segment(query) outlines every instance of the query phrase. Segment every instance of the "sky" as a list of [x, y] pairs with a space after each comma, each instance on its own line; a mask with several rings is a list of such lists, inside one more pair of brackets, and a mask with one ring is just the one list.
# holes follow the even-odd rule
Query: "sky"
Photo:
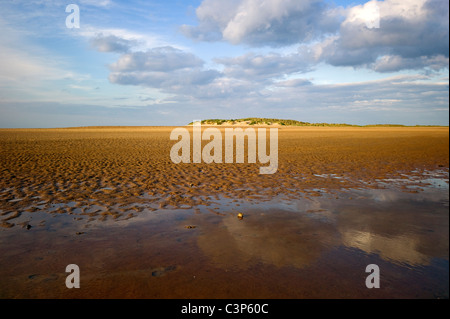
[[[261, 117], [287, 119], [316, 123], [432, 125], [449, 125], [449, 2], [445, 0], [332, 1], [328, 0], [175, 0], [166, 1], [122, 0], [0, 0], [0, 128], [32, 128], [98, 126], [181, 126], [200, 119]], [[79, 25], [76, 18], [72, 3], [78, 8]]]

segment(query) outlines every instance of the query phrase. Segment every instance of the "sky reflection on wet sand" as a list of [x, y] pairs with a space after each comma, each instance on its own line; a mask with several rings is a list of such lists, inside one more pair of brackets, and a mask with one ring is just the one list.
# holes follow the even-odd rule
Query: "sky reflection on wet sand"
[[[223, 198], [210, 205], [190, 209], [166, 210], [144, 213], [129, 219], [73, 223], [73, 216], [55, 214], [40, 227], [27, 231], [18, 227], [0, 232], [0, 275], [3, 281], [0, 297], [101, 298], [117, 297], [122, 298], [246, 298], [448, 298], [448, 179], [425, 187], [418, 193], [405, 192], [397, 183], [386, 189], [359, 189], [343, 191], [337, 196], [333, 194], [287, 201], [279, 198], [257, 204], [241, 200], [239, 206], [230, 199]], [[64, 266], [76, 262], [82, 270], [83, 289], [69, 291], [64, 285]], [[365, 266], [372, 263], [379, 264], [381, 271], [381, 288], [369, 290], [365, 286]], [[237, 212], [244, 212], [243, 220], [237, 218]], [[5, 265], [15, 264], [14, 269]]]

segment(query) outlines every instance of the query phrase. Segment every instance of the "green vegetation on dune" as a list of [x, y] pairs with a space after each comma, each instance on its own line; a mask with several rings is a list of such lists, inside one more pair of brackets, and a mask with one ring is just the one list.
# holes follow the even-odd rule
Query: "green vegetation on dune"
[[[210, 119], [202, 120], [200, 124], [209, 125], [234, 125], [238, 124], [259, 125], [271, 125], [292, 126], [356, 126], [358, 125], [342, 124], [318, 123], [312, 123], [286, 119], [257, 118], [245, 118], [243, 119]], [[192, 121], [189, 125], [193, 125]]]
[[[381, 124], [361, 125], [357, 125], [342, 123], [312, 123], [299, 121], [295, 120], [285, 119], [258, 118], [257, 118], [245, 118], [241, 119], [210, 119], [202, 120], [200, 124], [207, 125], [240, 125], [238, 124], [247, 125], [269, 125], [292, 126], [308, 126], [331, 127], [408, 127], [407, 125], [395, 124]], [[412, 127], [429, 127], [434, 125], [416, 125]], [[191, 125], [194, 123], [192, 122], [187, 125]]]

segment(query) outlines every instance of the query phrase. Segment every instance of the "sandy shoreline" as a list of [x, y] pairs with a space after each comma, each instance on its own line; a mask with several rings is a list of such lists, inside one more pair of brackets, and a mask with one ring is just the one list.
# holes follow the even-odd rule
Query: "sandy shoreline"
[[[173, 164], [168, 153], [175, 142], [168, 138], [173, 127], [109, 128], [0, 130], [0, 276], [2, 283], [0, 298], [399, 298], [448, 298], [448, 202], [449, 128], [326, 128], [279, 128], [279, 169], [275, 175], [258, 175], [259, 164]], [[364, 267], [369, 263], [377, 263], [385, 270], [384, 290], [370, 291], [364, 287]], [[83, 289], [75, 291], [65, 288], [65, 265], [77, 262], [82, 270]], [[235, 217], [238, 212], [245, 213], [242, 222]]]
[[402, 178], [402, 173], [421, 174], [426, 170], [448, 169], [448, 128], [284, 128], [279, 131], [279, 167], [276, 175], [258, 175], [259, 164], [173, 164], [170, 159], [170, 149], [175, 143], [169, 139], [172, 128], [166, 127], [146, 128], [100, 128], [21, 130], [0, 130], [0, 182], [1, 210], [3, 226], [8, 227], [14, 222], [7, 217], [19, 210], [31, 212], [42, 209], [51, 210], [50, 204], [59, 204], [56, 213], [71, 213], [75, 206], [94, 207], [83, 212], [92, 218], [107, 218], [132, 217], [141, 210], [143, 205], [151, 209], [192, 207], [206, 204], [217, 196], [251, 199], [270, 198], [279, 194], [296, 197], [301, 193], [305, 196], [317, 196], [321, 193], [349, 188], [366, 187], [375, 188], [380, 186], [378, 181], [387, 178]]

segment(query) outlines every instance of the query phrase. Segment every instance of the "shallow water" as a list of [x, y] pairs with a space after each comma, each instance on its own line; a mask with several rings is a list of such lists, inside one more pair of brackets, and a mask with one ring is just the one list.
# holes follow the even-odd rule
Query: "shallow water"
[[[129, 218], [109, 216], [102, 221], [81, 214], [83, 207], [75, 207], [71, 214], [57, 212], [57, 204], [45, 211], [25, 212], [14, 220], [17, 225], [32, 225], [32, 229], [17, 227], [0, 229], [0, 298], [449, 298], [449, 215], [448, 172], [431, 172], [420, 180], [415, 177], [381, 181], [385, 189], [351, 189], [332, 194], [321, 192], [321, 196], [289, 198], [280, 195], [268, 200], [251, 200], [218, 197], [210, 203], [187, 209], [160, 209], [153, 211], [145, 209]], [[81, 272], [81, 289], [68, 289], [65, 285], [67, 264], [78, 264]], [[368, 274], [365, 270], [370, 263], [380, 267], [380, 289], [368, 289], [364, 283]], [[236, 217], [239, 211], [245, 215], [242, 221]], [[91, 206], [85, 213], [97, 209]]]

